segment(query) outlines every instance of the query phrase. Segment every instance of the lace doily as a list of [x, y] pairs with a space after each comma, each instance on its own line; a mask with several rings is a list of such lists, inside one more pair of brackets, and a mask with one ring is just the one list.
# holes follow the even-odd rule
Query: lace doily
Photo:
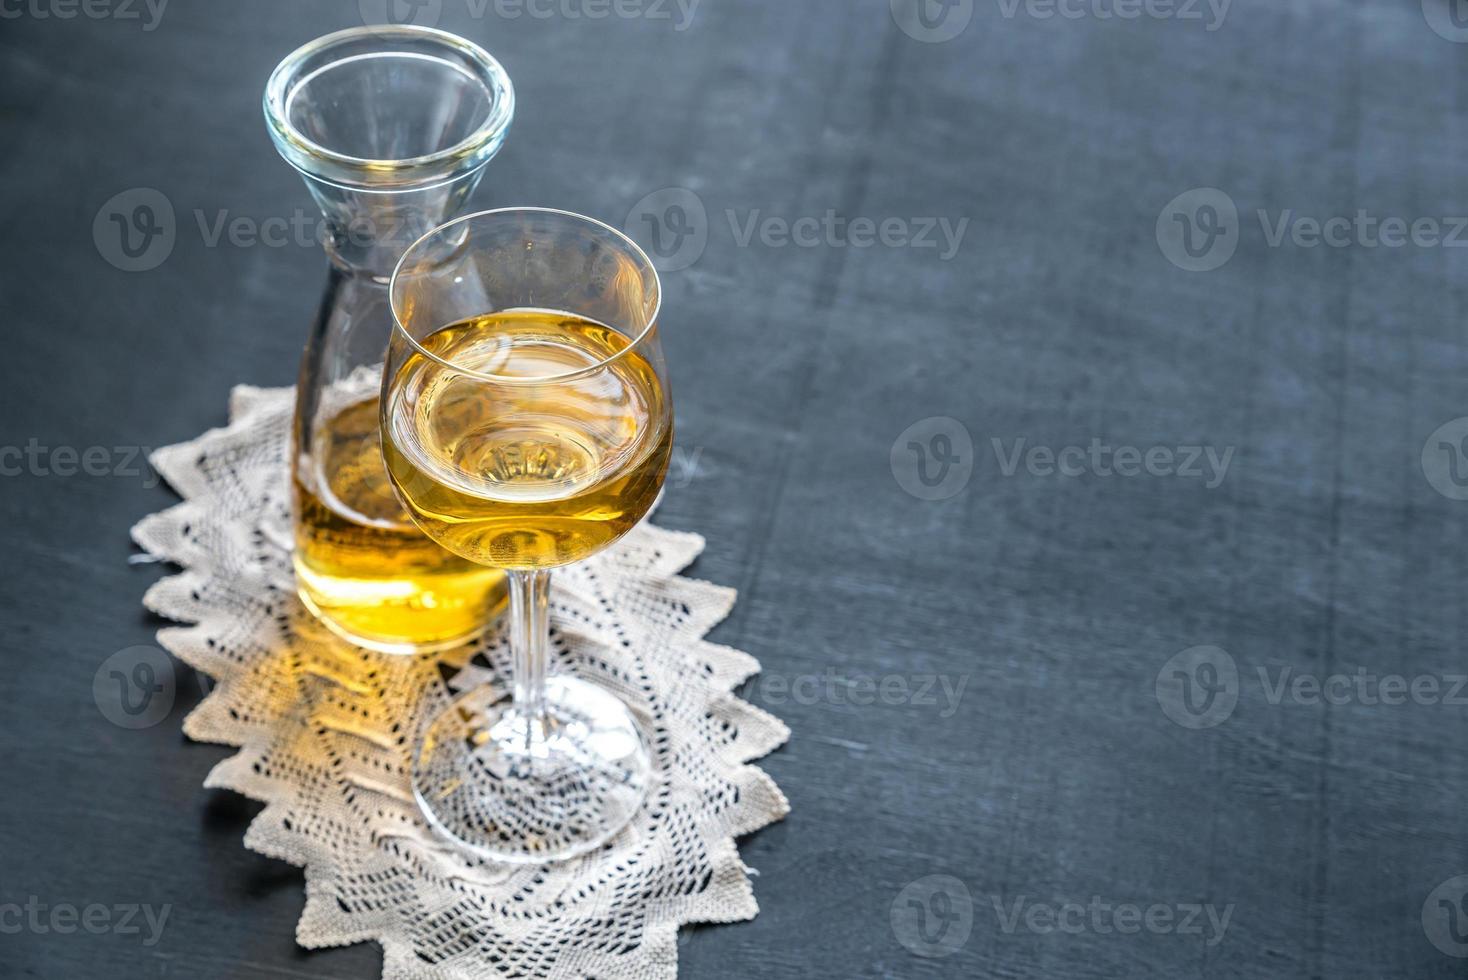
[[147, 608], [184, 625], [159, 630], [159, 644], [217, 683], [183, 725], [190, 738], [241, 748], [209, 774], [205, 785], [233, 790], [268, 804], [245, 834], [248, 848], [305, 868], [307, 900], [296, 938], [307, 949], [377, 940], [383, 948], [385, 978], [588, 977], [611, 980], [676, 976], [676, 931], [682, 923], [744, 921], [758, 913], [752, 887], [734, 840], [783, 817], [789, 804], [771, 779], [749, 763], [783, 743], [789, 732], [779, 720], [737, 698], [731, 691], [760, 668], [752, 656], [702, 639], [733, 606], [734, 590], [677, 576], [704, 548], [700, 536], [642, 525], [609, 552], [554, 576], [552, 672], [575, 673], [618, 693], [646, 725], [655, 763], [654, 789], [633, 823], [600, 852], [563, 864], [519, 869], [488, 863], [451, 848], [431, 833], [413, 803], [406, 773], [414, 732], [460, 688], [507, 676], [508, 653], [498, 633], [449, 656], [390, 657], [348, 645], [315, 622], [295, 595], [291, 572], [288, 455], [293, 392], [241, 386], [232, 393], [229, 426], [154, 454], [153, 464], [185, 502], [141, 521], [132, 532], [142, 549], [185, 570], [154, 585], [144, 598]]

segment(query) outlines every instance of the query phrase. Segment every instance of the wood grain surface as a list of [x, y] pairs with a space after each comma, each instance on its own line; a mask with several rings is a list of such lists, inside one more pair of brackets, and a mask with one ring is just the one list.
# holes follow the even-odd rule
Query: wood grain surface
[[[762, 763], [792, 800], [791, 817], [743, 842], [762, 912], [753, 923], [684, 932], [681, 973], [692, 978], [1427, 978], [1464, 976], [1468, 697], [1461, 685], [1468, 559], [1460, 465], [1468, 413], [1463, 230], [1468, 46], [1439, 0], [1240, 0], [1222, 5], [1104, 0], [928, 0], [922, 20], [907, 0], [630, 0], [612, 9], [591, 0], [432, 0], [417, 13], [483, 43], [504, 62], [519, 89], [518, 119], [474, 203], [554, 205], [626, 225], [669, 263], [664, 325], [678, 411], [679, 454], [660, 521], [709, 538], [694, 573], [742, 592], [714, 639], [754, 652], [766, 670], [744, 693], [790, 723], [792, 742]], [[309, 37], [360, 23], [373, 0], [138, 3], [0, 0], [0, 376], [5, 668], [0, 674], [0, 977], [363, 978], [381, 970], [374, 945], [308, 954], [293, 943], [304, 878], [240, 844], [256, 805], [200, 785], [227, 750], [186, 743], [178, 723], [200, 697], [200, 680], [181, 667], [169, 716], [141, 731], [116, 726], [92, 684], [109, 656], [154, 640], [139, 598], [163, 568], [129, 566], [128, 526], [174, 499], [128, 455], [221, 425], [231, 384], [289, 385], [324, 275], [314, 242], [253, 243], [227, 229], [314, 214], [303, 185], [270, 147], [258, 103], [272, 65]], [[142, 187], [159, 191], [172, 208], [173, 249], [153, 269], [124, 272], [112, 214]], [[170, 908], [160, 936], [120, 928], [117, 907]], [[97, 904], [96, 934], [50, 915]]]

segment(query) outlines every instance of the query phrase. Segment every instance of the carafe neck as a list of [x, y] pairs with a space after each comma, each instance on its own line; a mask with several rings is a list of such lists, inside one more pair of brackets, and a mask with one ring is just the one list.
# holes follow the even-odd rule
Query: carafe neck
[[388, 191], [331, 184], [307, 174], [302, 174], [325, 220], [324, 246], [333, 266], [349, 276], [383, 286], [387, 284], [401, 255], [418, 239], [462, 211], [483, 172], [483, 167], [450, 180], [424, 188]]

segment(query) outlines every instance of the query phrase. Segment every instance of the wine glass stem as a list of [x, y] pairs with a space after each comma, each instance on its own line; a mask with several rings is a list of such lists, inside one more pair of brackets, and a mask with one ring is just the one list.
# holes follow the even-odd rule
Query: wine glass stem
[[545, 715], [545, 689], [548, 655], [549, 631], [548, 607], [551, 573], [546, 570], [507, 572], [511, 622], [510, 642], [513, 661], [513, 697], [516, 711], [526, 722], [526, 749], [530, 748], [532, 742], [544, 735]]

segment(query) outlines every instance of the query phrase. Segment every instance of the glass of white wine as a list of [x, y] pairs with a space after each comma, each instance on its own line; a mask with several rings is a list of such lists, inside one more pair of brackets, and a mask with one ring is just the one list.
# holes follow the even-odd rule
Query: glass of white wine
[[408, 249], [393, 276], [390, 295], [395, 319], [380, 399], [383, 452], [392, 484], [416, 525], [450, 552], [508, 575], [513, 685], [486, 684], [464, 693], [425, 727], [414, 747], [412, 779], [418, 803], [436, 830], [482, 856], [513, 863], [541, 863], [585, 854], [627, 825], [646, 795], [651, 769], [647, 742], [632, 711], [610, 688], [560, 673], [548, 676], [550, 571], [599, 553], [630, 531], [650, 511], [666, 477], [674, 429], [657, 324], [662, 292], [656, 270], [639, 247], [619, 232], [590, 218], [551, 209], [508, 209], [465, 216], [431, 232]]

